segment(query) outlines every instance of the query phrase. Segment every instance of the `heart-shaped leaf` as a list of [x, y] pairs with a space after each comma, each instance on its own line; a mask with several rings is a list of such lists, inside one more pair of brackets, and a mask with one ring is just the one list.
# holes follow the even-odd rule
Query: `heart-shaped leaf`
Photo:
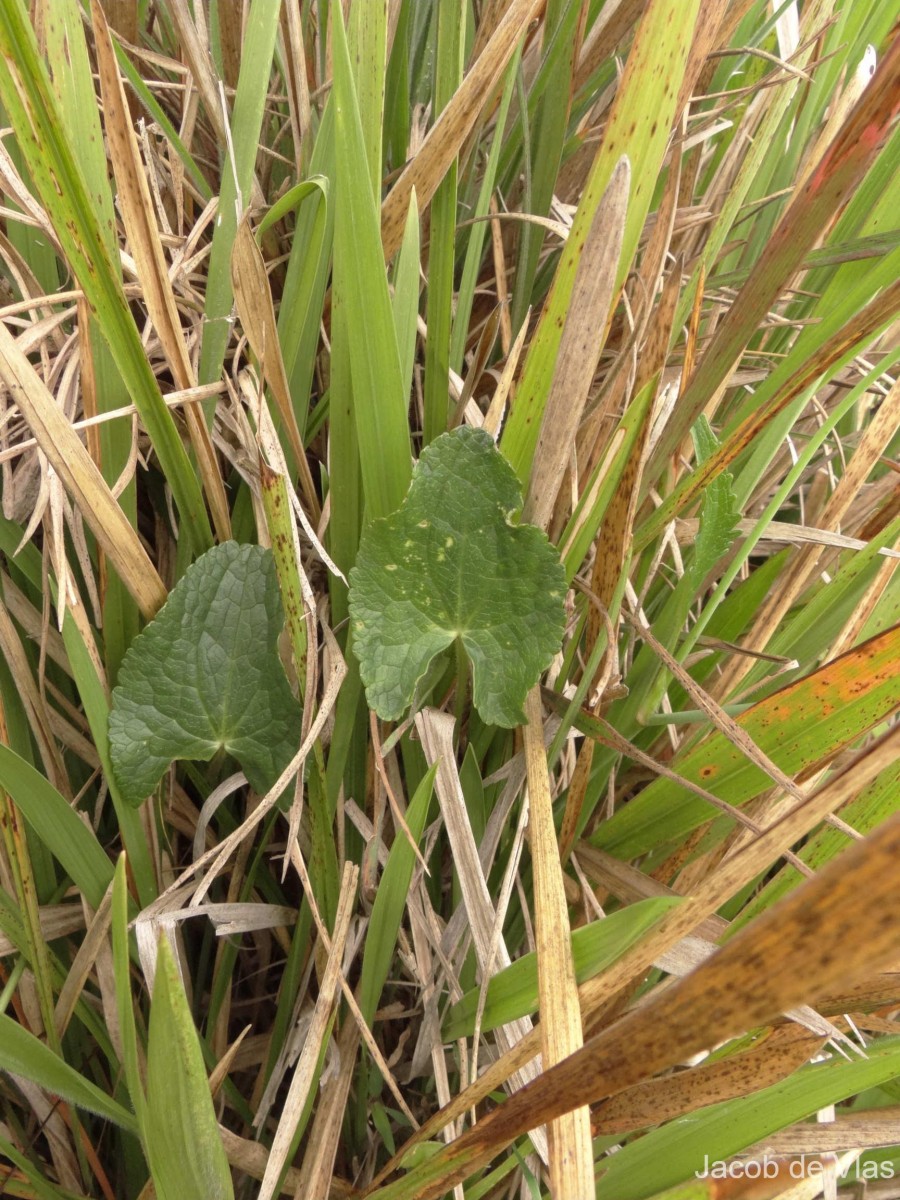
[[132, 644], [122, 663], [109, 721], [110, 750], [115, 777], [124, 799], [138, 804], [155, 789], [167, 767], [176, 759], [209, 760], [222, 748], [238, 761], [255, 791], [264, 792], [273, 784], [299, 745], [301, 707], [292, 693], [276, 649], [284, 619], [272, 554], [261, 547], [227, 542], [208, 551], [187, 570], [154, 620]]
[[459, 638], [472, 662], [475, 706], [485, 722], [510, 727], [523, 722], [523, 700], [559, 647], [564, 627], [565, 573], [556, 551], [537, 527], [513, 524], [512, 519], [522, 500], [514, 471], [485, 432], [462, 427], [438, 438], [422, 452], [407, 497], [398, 511], [366, 527], [350, 579], [350, 609], [355, 649], [370, 706], [384, 719], [397, 719], [412, 701], [415, 689], [433, 658]]

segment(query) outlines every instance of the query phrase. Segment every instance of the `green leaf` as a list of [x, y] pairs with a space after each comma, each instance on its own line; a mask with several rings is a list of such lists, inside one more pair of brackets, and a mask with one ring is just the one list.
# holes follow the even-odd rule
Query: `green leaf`
[[114, 773], [124, 799], [139, 804], [155, 787], [174, 759], [209, 760], [222, 748], [238, 760], [253, 788], [260, 793], [271, 787], [299, 745], [300, 706], [292, 693], [277, 653], [277, 640], [285, 621], [271, 552], [260, 547], [227, 542], [202, 555], [177, 584], [160, 613], [133, 644], [123, 662], [110, 716], [109, 739]]
[[[681, 901], [679, 897], [654, 897], [636, 903], [572, 932], [571, 943], [577, 982], [581, 983], [603, 971], [618, 959], [654, 925], [659, 918]], [[489, 979], [480, 1030], [484, 1033], [538, 1010], [537, 953], [527, 953]], [[473, 1035], [480, 990], [476, 986], [451, 1008], [444, 1025], [443, 1040], [449, 1042]]]
[[351, 573], [350, 607], [354, 646], [370, 706], [384, 719], [396, 719], [411, 702], [416, 686], [434, 657], [460, 639], [473, 664], [474, 705], [486, 722], [510, 727], [523, 722], [523, 700], [560, 645], [564, 624], [565, 573], [557, 555], [542, 532], [531, 526], [515, 526], [511, 519], [522, 500], [513, 470], [484, 432], [463, 427], [437, 438], [421, 455], [407, 496], [398, 512], [365, 528], [356, 565]]
[[233, 1189], [229, 1167], [221, 1141], [197, 1034], [169, 944], [165, 936], [160, 938], [150, 1021], [147, 1080], [146, 1148], [158, 1200], [233, 1200]]
[[[694, 584], [698, 589], [706, 576], [733, 544], [735, 530], [741, 516], [733, 485], [733, 478], [730, 472], [724, 471], [712, 478], [705, 491], [694, 555], [689, 574]], [[699, 463], [704, 461], [713, 454], [719, 445], [706, 417], [701, 414], [692, 432]]]
[[81, 1108], [99, 1115], [132, 1132], [137, 1128], [134, 1116], [54, 1053], [50, 1048], [10, 1017], [0, 1014], [0, 1069], [25, 1078]]

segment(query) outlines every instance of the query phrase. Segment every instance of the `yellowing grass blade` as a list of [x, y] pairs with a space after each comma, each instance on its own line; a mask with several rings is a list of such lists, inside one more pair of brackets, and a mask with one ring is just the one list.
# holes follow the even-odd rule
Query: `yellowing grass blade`
[[17, 141], [66, 257], [81, 286], [152, 441], [179, 509], [182, 527], [196, 554], [211, 546], [212, 536], [199, 484], [160, 391], [93, 212], [85, 181], [63, 134], [64, 129], [38, 53], [34, 32], [21, 5], [0, 6], [0, 100], [14, 129]]
[[[148, 186], [135, 135], [128, 118], [129, 110], [106, 20], [98, 0], [92, 0], [91, 6], [101, 88], [105, 107], [105, 128], [118, 187], [118, 199], [143, 292], [143, 297], [179, 389], [195, 387], [196, 382], [165, 261]], [[228, 540], [231, 535], [231, 525], [224, 487], [208, 430], [198, 403], [184, 405], [185, 416], [219, 539]]]
[[[539, 688], [535, 687], [527, 695], [525, 708], [527, 720], [523, 733], [528, 784], [530, 845], [534, 872], [534, 901], [543, 1062], [545, 1070], [583, 1047], [583, 1037], [571, 941], [570, 925], [553, 812]], [[591, 1191], [594, 1172], [589, 1108], [584, 1106], [562, 1115], [548, 1126], [549, 1165], [552, 1193], [561, 1200], [577, 1200]]]
[[517, 43], [543, 5], [544, 0], [513, 0], [485, 47], [433, 127], [416, 155], [403, 172], [382, 205], [381, 234], [385, 257], [390, 260], [401, 244], [410, 200], [414, 188], [421, 212], [427, 207], [464, 141], [471, 131], [485, 102], [510, 59]]
[[137, 534], [113, 497], [99, 470], [35, 370], [4, 324], [0, 321], [0, 377], [14, 398], [40, 446], [59, 476], [145, 616], [151, 618], [166, 600], [166, 589]]
[[616, 282], [619, 286], [628, 273], [652, 199], [653, 186], [664, 156], [672, 124], [677, 116], [680, 87], [690, 83], [685, 74], [701, 0], [651, 0], [638, 28], [608, 122], [566, 244], [543, 315], [527, 357], [515, 404], [502, 440], [502, 448], [523, 481], [528, 479], [542, 413], [546, 404], [559, 351], [564, 320], [571, 301], [578, 265], [596, 210], [623, 153], [631, 163], [631, 187], [623, 237], [622, 253]]
[[900, 894], [895, 885], [894, 869], [900, 850], [900, 816], [896, 816], [739, 934], [693, 972], [610, 1026], [570, 1057], [506, 1100], [450, 1145], [400, 1181], [369, 1194], [370, 1200], [436, 1200], [534, 1125], [619, 1092], [720, 1041], [743, 1032], [825, 992], [829, 987], [859, 979], [896, 959], [896, 927], [900, 917]]
[[580, 256], [573, 287], [572, 300], [561, 335], [560, 349], [534, 455], [525, 508], [525, 519], [546, 530], [553, 512], [558, 491], [573, 453], [576, 435], [604, 344], [611, 305], [614, 301], [630, 183], [630, 167], [627, 157], [617, 163], [594, 216]]
[[251, 231], [248, 220], [244, 218], [239, 224], [232, 254], [232, 278], [236, 302], [244, 329], [260, 365], [261, 371], [270, 384], [293, 457], [295, 471], [299, 477], [301, 490], [313, 524], [317, 524], [321, 515], [320, 507], [293, 409], [288, 382], [281, 353], [273, 304], [264, 260]]

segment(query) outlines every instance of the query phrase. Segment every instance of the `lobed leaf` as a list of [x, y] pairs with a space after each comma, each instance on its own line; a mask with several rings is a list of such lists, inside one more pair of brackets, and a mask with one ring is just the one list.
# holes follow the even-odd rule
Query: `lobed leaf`
[[511, 727], [523, 722], [522, 706], [526, 695], [559, 647], [564, 627], [565, 575], [560, 561], [544, 535], [534, 527], [513, 525], [510, 518], [522, 501], [513, 471], [486, 433], [463, 427], [437, 438], [421, 455], [407, 498], [398, 512], [366, 528], [351, 576], [350, 607], [354, 644], [370, 706], [384, 719], [397, 719], [412, 701], [415, 687], [434, 658], [459, 639], [472, 661], [475, 705], [485, 722]]

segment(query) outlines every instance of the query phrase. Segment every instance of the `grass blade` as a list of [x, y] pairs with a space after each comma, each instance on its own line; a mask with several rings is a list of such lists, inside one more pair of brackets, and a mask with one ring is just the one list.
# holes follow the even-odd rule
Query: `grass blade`
[[31, 27], [21, 6], [9, 5], [0, 10], [0, 49], [5, 60], [0, 71], [0, 98], [12, 122], [18, 142], [51, 220], [66, 258], [79, 281], [164, 468], [178, 506], [187, 537], [198, 554], [210, 545], [212, 538], [200, 488], [145, 355], [116, 272], [96, 222], [83, 176], [62, 133], [64, 126], [50, 91]]
[[401, 389], [400, 362], [378, 231], [377, 211], [369, 183], [366, 154], [346, 39], [339, 6], [334, 9], [334, 90], [336, 133], [336, 191], [334, 288], [344, 306], [353, 392], [353, 409], [358, 438], [365, 500], [369, 519], [386, 516], [398, 508], [408, 489], [412, 471], [406, 401]]
[[146, 1114], [144, 1128], [145, 1146], [159, 1200], [233, 1200], [232, 1180], [219, 1132], [200, 1046], [175, 960], [165, 934], [159, 944], [151, 1010], [148, 1052]]
[[98, 1114], [122, 1128], [133, 1132], [136, 1128], [134, 1116], [77, 1072], [32, 1034], [10, 1017], [0, 1014], [0, 1068], [33, 1081], [53, 1094], [63, 1097], [79, 1107]]

